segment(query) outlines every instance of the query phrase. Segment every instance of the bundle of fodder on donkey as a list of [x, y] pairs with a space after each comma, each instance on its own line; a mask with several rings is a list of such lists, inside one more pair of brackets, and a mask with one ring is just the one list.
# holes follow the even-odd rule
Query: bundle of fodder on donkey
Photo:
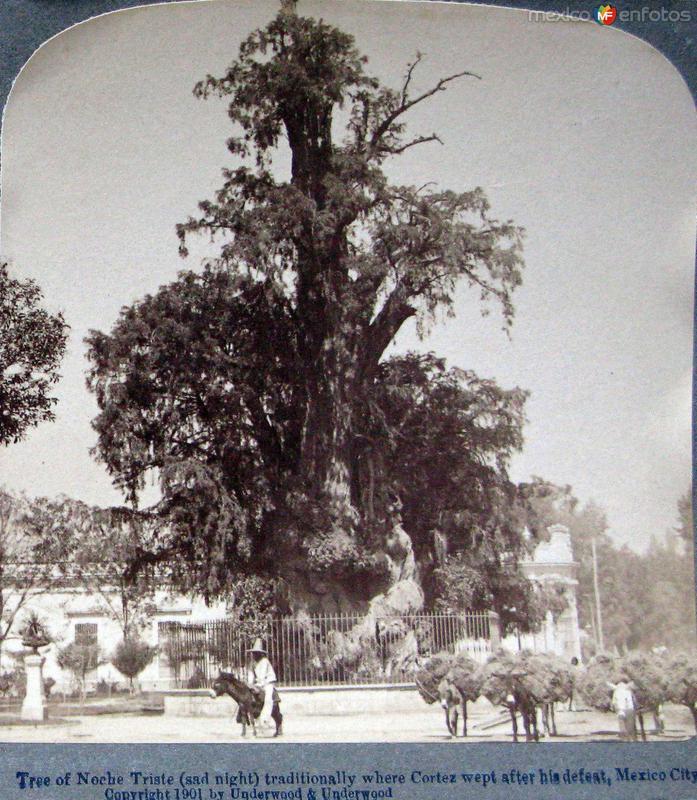
[[645, 742], [646, 736], [644, 721], [644, 714], [648, 712], [652, 714], [654, 721], [654, 733], [663, 733], [663, 724], [660, 707], [668, 698], [668, 681], [664, 670], [665, 666], [657, 655], [637, 652], [626, 655], [620, 662], [622, 671], [630, 683], [634, 696], [637, 716], [642, 738]]
[[656, 655], [642, 653], [634, 653], [621, 658], [612, 658], [606, 655], [599, 655], [592, 659], [578, 683], [579, 692], [586, 703], [597, 710], [611, 712], [614, 687], [621, 679], [628, 682], [634, 695], [635, 706], [642, 737], [645, 741], [644, 714], [649, 711], [654, 715], [657, 732], [662, 726], [659, 706], [669, 698], [668, 683]]
[[577, 682], [577, 689], [583, 701], [589, 706], [597, 710], [607, 712], [612, 710], [612, 704], [613, 686], [623, 677], [619, 660], [600, 653], [591, 659]]
[[[430, 705], [437, 702], [441, 703], [440, 688], [441, 683], [452, 667], [455, 657], [449, 652], [441, 652], [428, 659], [417, 671], [414, 676], [415, 684], [420, 695], [425, 702]], [[445, 713], [447, 730], [452, 734], [449, 708], [445, 706]]]
[[536, 708], [544, 703], [547, 695], [544, 682], [546, 671], [542, 671], [531, 653], [524, 651], [516, 654], [500, 650], [490, 657], [483, 669], [483, 678], [482, 693], [494, 705], [498, 705], [507, 709], [511, 716], [514, 742], [518, 742], [518, 732], [517, 713], [521, 714], [527, 742], [539, 740]]
[[441, 704], [445, 710], [447, 727], [452, 736], [457, 736], [457, 725], [459, 712], [461, 708], [463, 721], [463, 736], [467, 736], [467, 701], [475, 702], [480, 696], [484, 678], [481, 666], [463, 652], [453, 657], [450, 668], [440, 682], [438, 686], [438, 692]]
[[697, 654], [678, 653], [669, 657], [665, 665], [666, 687], [666, 696], [669, 701], [685, 706], [690, 710], [695, 728], [697, 734]]
[[537, 681], [538, 705], [542, 713], [542, 718], [545, 734], [554, 736], [558, 735], [555, 713], [555, 702], [568, 702], [572, 695], [574, 684], [572, 672], [563, 660], [551, 653], [543, 653], [541, 654], [529, 654], [525, 659], [529, 669]]

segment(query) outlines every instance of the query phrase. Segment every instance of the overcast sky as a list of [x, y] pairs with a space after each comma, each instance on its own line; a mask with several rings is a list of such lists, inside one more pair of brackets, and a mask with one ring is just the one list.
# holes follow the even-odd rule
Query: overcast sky
[[[688, 489], [691, 472], [690, 441], [692, 288], [694, 253], [695, 120], [692, 100], [678, 73], [656, 50], [626, 34], [591, 23], [533, 22], [525, 11], [463, 5], [351, 2], [301, 2], [299, 13], [320, 16], [354, 34], [373, 74], [395, 88], [416, 50], [426, 54], [415, 88], [427, 88], [439, 77], [467, 68], [483, 78], [461, 80], [414, 111], [409, 124], [414, 135], [437, 131], [444, 142], [413, 149], [388, 166], [392, 179], [421, 185], [429, 180], [456, 191], [483, 186], [498, 217], [511, 218], [526, 229], [524, 286], [515, 294], [516, 318], [510, 341], [502, 332], [498, 313], [482, 319], [474, 293], [458, 292], [455, 318], [440, 322], [423, 342], [406, 326], [395, 347], [432, 350], [505, 386], [530, 389], [525, 450], [513, 461], [513, 478], [524, 481], [534, 474], [572, 486], [582, 502], [593, 499], [606, 509], [613, 536], [640, 549], [675, 523], [677, 498]], [[96, 441], [90, 423], [98, 408], [84, 386], [84, 337], [90, 328], [110, 329], [121, 307], [175, 278], [179, 269], [197, 267], [196, 259], [179, 260], [174, 228], [220, 185], [220, 167], [233, 164], [224, 144], [231, 131], [223, 100], [198, 101], [192, 95], [193, 84], [208, 73], [222, 74], [244, 36], [273, 17], [277, 2], [210, 0], [119, 11], [76, 26], [40, 48], [20, 74], [8, 102], [3, 125], [0, 250], [20, 275], [34, 277], [44, 290], [48, 307], [62, 310], [73, 329], [58, 394], [57, 421], [34, 429], [25, 442], [0, 450], [0, 485], [34, 494], [65, 493], [99, 505], [120, 502], [104, 470], [88, 453]]]

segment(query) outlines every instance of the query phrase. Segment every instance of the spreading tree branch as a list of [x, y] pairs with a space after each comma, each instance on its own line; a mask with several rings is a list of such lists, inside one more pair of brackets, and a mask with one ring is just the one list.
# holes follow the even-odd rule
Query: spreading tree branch
[[[444, 90], [448, 83], [461, 77], [474, 77], [481, 81], [481, 76], [468, 71], [462, 71], [451, 75], [441, 79], [431, 88], [410, 101], [405, 93], [411, 78], [411, 74], [412, 70], [410, 68], [405, 85], [402, 91], [402, 101], [399, 106], [386, 116], [384, 120], [377, 126], [371, 138], [370, 145], [371, 149], [377, 149], [381, 139], [385, 135], [396, 120], [410, 109], [425, 100], [439, 92]], [[417, 60], [414, 65], [419, 62]]]

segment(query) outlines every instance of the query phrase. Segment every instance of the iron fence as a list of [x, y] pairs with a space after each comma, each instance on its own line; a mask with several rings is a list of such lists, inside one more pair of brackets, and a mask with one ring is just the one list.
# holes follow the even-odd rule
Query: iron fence
[[179, 687], [197, 688], [209, 686], [219, 670], [232, 671], [245, 679], [248, 665], [247, 650], [258, 635], [264, 640], [280, 684], [287, 686], [344, 685], [383, 683], [410, 683], [419, 665], [431, 655], [439, 652], [466, 653], [482, 663], [495, 647], [498, 637], [497, 625], [491, 612], [426, 613], [377, 618], [345, 613], [295, 617], [272, 618], [254, 629], [254, 636], [248, 635], [231, 620], [221, 620], [198, 623], [160, 622], [158, 632], [161, 671], [167, 670], [169, 682]]

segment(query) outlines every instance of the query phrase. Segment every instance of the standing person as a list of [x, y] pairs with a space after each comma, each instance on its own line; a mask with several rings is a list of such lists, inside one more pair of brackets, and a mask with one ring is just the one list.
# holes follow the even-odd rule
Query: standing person
[[571, 690], [569, 695], [568, 710], [571, 711], [576, 711], [577, 707], [575, 703], [574, 696], [576, 685], [580, 677], [580, 669], [579, 660], [575, 655], [571, 660], [571, 667], [570, 671], [571, 675]]
[[636, 706], [633, 692], [630, 684], [623, 678], [616, 684], [610, 684], [613, 689], [612, 702], [612, 708], [617, 713], [618, 719], [620, 739], [623, 740], [636, 741]]
[[249, 672], [249, 682], [252, 686], [262, 689], [264, 693], [264, 703], [259, 718], [260, 726], [270, 726], [272, 722], [271, 715], [273, 707], [273, 695], [277, 678], [261, 639], [257, 637], [252, 648], [247, 651], [251, 656], [253, 662]]

